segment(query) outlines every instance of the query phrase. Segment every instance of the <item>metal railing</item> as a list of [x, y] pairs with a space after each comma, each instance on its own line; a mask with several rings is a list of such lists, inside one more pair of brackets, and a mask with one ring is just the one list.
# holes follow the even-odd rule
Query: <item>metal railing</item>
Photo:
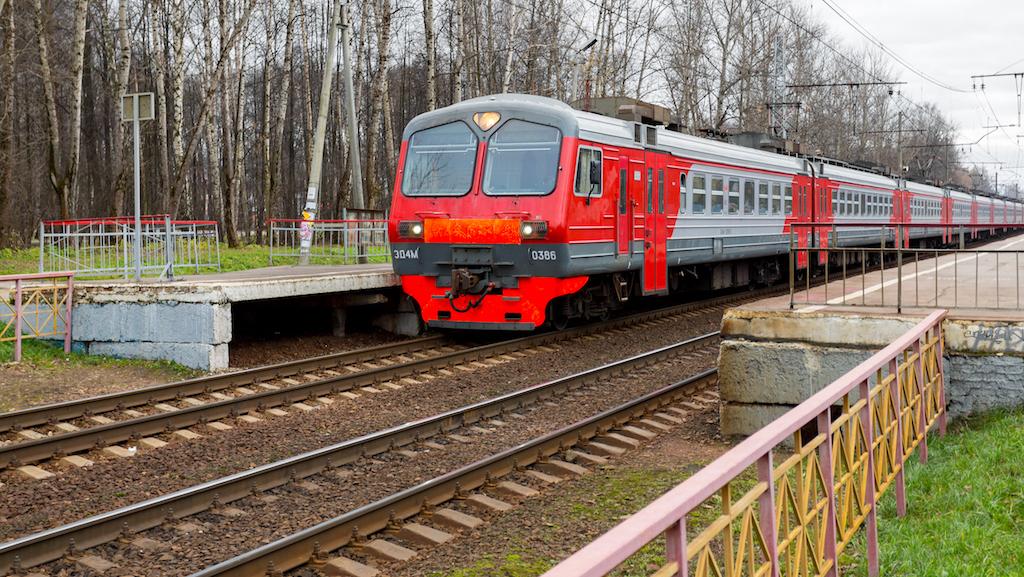
[[[74, 270], [79, 277], [128, 277], [134, 273], [134, 219], [130, 217], [112, 217], [68, 220], [41, 221], [39, 232], [40, 247], [39, 272]], [[146, 215], [141, 222], [141, 266], [143, 275], [156, 275], [171, 278], [177, 273], [198, 273], [220, 269], [219, 225], [214, 221], [173, 220], [167, 215]]]
[[270, 265], [279, 264], [283, 261], [297, 260], [300, 255], [300, 243], [304, 234], [311, 234], [310, 262], [331, 264], [366, 263], [386, 263], [392, 260], [388, 238], [387, 220], [381, 219], [359, 220], [321, 220], [305, 221], [301, 219], [271, 219], [269, 223]]
[[39, 338], [63, 336], [65, 353], [71, 351], [72, 302], [75, 272], [56, 272], [50, 273], [13, 275], [0, 276], [0, 342], [14, 342], [13, 361], [20, 362], [22, 355], [22, 341], [27, 338]]
[[[896, 307], [898, 313], [905, 307], [931, 308], [1020, 309], [1022, 304], [1021, 283], [1022, 250], [1010, 249], [1024, 240], [1010, 239], [994, 248], [964, 249], [966, 241], [993, 229], [992, 225], [967, 225], [941, 226], [925, 224], [889, 224], [849, 223], [825, 225], [794, 222], [791, 226], [789, 251], [790, 283], [790, 309], [798, 305]], [[925, 235], [942, 239], [954, 248], [912, 248], [908, 246], [911, 238]], [[808, 266], [826, 282], [818, 287], [811, 283], [812, 274], [798, 275], [797, 270]], [[809, 230], [820, 246], [806, 246], [806, 242], [800, 242], [801, 228]], [[999, 225], [995, 229], [1021, 231], [1020, 225]]]
[[[776, 576], [838, 575], [838, 558], [866, 526], [868, 574], [879, 575], [877, 512], [879, 499], [893, 488], [899, 517], [906, 513], [904, 465], [916, 449], [922, 464], [927, 460], [927, 433], [936, 424], [944, 435], [946, 418], [942, 365], [943, 338], [942, 323], [947, 311], [935, 311], [896, 341], [744, 441], [646, 507], [543, 575], [547, 577], [594, 577], [608, 574], [644, 547], [664, 536], [665, 563], [652, 574], [662, 577], [727, 575]], [[698, 520], [717, 508], [719, 515], [696, 526]]]

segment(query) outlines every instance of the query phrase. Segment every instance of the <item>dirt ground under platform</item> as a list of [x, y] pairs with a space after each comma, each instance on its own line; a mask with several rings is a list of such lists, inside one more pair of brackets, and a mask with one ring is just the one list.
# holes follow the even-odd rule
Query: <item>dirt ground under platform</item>
[[[719, 435], [718, 404], [687, 416], [685, 423], [643, 446], [584, 476], [546, 488], [537, 496], [521, 501], [512, 511], [491, 517], [479, 530], [464, 533], [451, 542], [430, 551], [421, 548], [419, 559], [404, 566], [389, 566], [381, 573], [391, 577], [474, 577], [495, 576], [524, 577], [539, 575], [694, 473], [732, 446]], [[658, 567], [646, 566], [650, 559], [638, 559], [642, 574], [649, 574]]]

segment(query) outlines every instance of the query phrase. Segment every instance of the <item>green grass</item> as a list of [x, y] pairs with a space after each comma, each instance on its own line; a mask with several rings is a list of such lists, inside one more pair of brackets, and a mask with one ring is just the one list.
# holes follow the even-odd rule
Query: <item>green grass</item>
[[531, 577], [543, 573], [553, 565], [550, 560], [528, 560], [519, 554], [511, 553], [501, 558], [485, 557], [479, 560], [469, 567], [461, 568], [448, 572], [430, 572], [428, 577]]
[[[879, 510], [881, 574], [888, 576], [1024, 576], [1024, 409], [1010, 412], [998, 412], [957, 424], [944, 439], [934, 435], [929, 438], [929, 462], [921, 466], [914, 455], [906, 468], [907, 514], [902, 520], [897, 517], [892, 488], [884, 497]], [[862, 538], [845, 561], [845, 575], [867, 575], [864, 543]]]
[[[105, 356], [89, 355], [76, 352], [64, 353], [62, 342], [34, 339], [22, 340], [22, 363], [28, 363], [38, 369], [48, 369], [62, 367], [139, 367], [171, 373], [175, 377], [184, 379], [197, 376], [203, 372], [169, 361], [133, 359], [123, 359]], [[8, 341], [0, 342], [0, 364], [11, 361], [13, 357], [14, 343]]]
[[38, 261], [39, 255], [38, 248], [20, 249], [0, 248], [0, 275], [21, 274], [38, 272]]

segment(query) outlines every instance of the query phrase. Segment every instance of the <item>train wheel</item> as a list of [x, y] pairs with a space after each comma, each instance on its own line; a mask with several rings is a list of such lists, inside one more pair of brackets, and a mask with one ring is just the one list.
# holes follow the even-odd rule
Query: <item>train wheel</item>
[[553, 329], [559, 331], [563, 330], [568, 326], [569, 320], [568, 312], [562, 298], [550, 301], [547, 308], [547, 322]]

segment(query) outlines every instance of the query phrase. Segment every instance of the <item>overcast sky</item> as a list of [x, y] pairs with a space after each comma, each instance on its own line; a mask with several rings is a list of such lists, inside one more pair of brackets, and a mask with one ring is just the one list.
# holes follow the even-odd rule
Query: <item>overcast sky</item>
[[[843, 10], [878, 39], [912, 66], [948, 86], [969, 92], [959, 93], [936, 86], [895, 62], [896, 80], [909, 82], [902, 89], [904, 94], [918, 102], [932, 101], [959, 126], [961, 142], [974, 142], [990, 130], [981, 127], [1000, 124], [1018, 124], [1017, 88], [1013, 77], [985, 79], [985, 93], [972, 89], [972, 75], [1001, 72], [1024, 72], [1024, 0], [828, 0]], [[1017, 135], [1024, 135], [1024, 127], [998, 129], [972, 148], [966, 159], [981, 162], [1003, 161], [1005, 168], [999, 174], [1000, 184], [1017, 180], [1024, 188], [1024, 168], [1011, 168], [1024, 166], [1024, 138], [1016, 139]], [[871, 46], [870, 42], [843, 20], [821, 0], [797, 0], [809, 5], [813, 14], [827, 24], [832, 34], [850, 47], [861, 48]], [[987, 107], [986, 94], [994, 112]]]

